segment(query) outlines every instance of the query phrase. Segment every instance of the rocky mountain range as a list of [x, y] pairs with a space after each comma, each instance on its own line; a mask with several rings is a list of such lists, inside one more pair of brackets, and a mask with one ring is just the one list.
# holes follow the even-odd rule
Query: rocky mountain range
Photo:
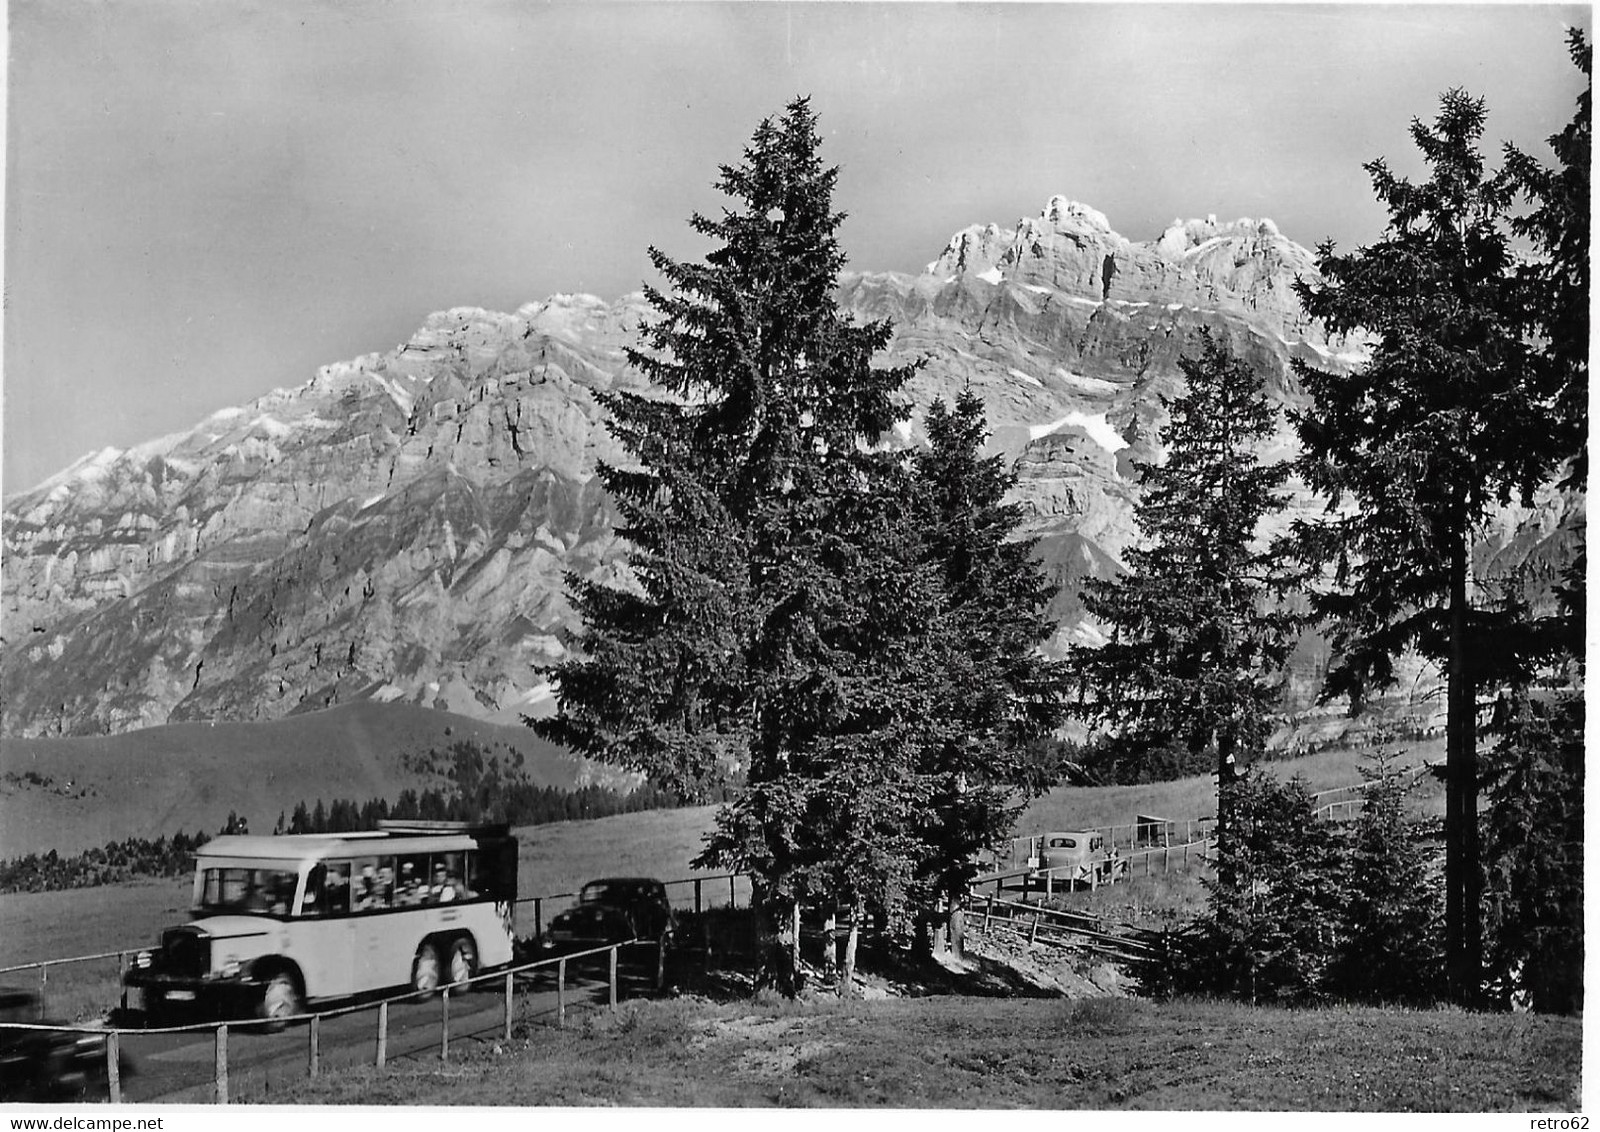
[[[613, 534], [611, 505], [593, 475], [596, 460], [621, 460], [594, 394], [645, 384], [624, 357], [649, 309], [637, 293], [612, 301], [561, 294], [505, 314], [463, 307], [431, 315], [405, 344], [321, 368], [310, 381], [212, 415], [191, 429], [128, 449], [97, 452], [5, 503], [0, 735], [105, 735], [168, 722], [271, 719], [352, 701], [403, 701], [506, 722], [550, 709], [544, 667], [565, 655], [575, 623], [563, 575], [621, 577], [627, 547]], [[852, 273], [841, 278], [839, 303], [859, 319], [893, 319], [896, 335], [882, 363], [927, 359], [907, 391], [917, 413], [897, 440], [918, 444], [922, 410], [968, 385], [984, 398], [995, 450], [1015, 461], [1028, 532], [1062, 588], [1051, 611], [1060, 625], [1048, 648], [1097, 638], [1075, 595], [1084, 577], [1112, 575], [1134, 538], [1135, 461], [1157, 459], [1162, 402], [1181, 388], [1177, 361], [1206, 327], [1267, 374], [1274, 399], [1299, 404], [1290, 357], [1340, 372], [1362, 362], [1364, 343], [1329, 337], [1299, 309], [1293, 280], [1317, 276], [1312, 256], [1266, 220], [1175, 222], [1155, 241], [1129, 242], [1095, 209], [1056, 196], [1037, 217], [959, 231], [922, 274]], [[1510, 509], [1485, 530], [1478, 563], [1485, 578], [1528, 564], [1548, 577], [1582, 544], [1583, 499], [1549, 490], [1533, 509]], [[1301, 646], [1286, 708], [1308, 709], [1326, 652], [1314, 637]], [[1427, 671], [1405, 696], [1432, 713]], [[1270, 458], [1294, 451], [1287, 424], [1267, 447]]]

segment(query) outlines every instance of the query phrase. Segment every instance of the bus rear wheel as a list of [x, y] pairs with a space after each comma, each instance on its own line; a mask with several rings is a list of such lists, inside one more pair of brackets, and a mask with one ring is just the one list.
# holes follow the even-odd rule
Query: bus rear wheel
[[451, 983], [461, 983], [475, 976], [477, 968], [477, 956], [472, 940], [467, 937], [460, 937], [454, 941], [450, 949], [449, 976]]
[[438, 949], [433, 942], [424, 942], [419, 948], [414, 960], [411, 982], [413, 989], [420, 993], [432, 993], [440, 987], [441, 962]]

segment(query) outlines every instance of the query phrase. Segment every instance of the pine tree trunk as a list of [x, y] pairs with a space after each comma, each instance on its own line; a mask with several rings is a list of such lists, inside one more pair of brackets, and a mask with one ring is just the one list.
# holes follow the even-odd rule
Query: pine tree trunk
[[797, 997], [798, 991], [798, 902], [787, 900], [782, 903], [777, 911], [777, 929], [773, 949], [774, 984], [781, 995], [791, 999]]
[[823, 980], [827, 984], [838, 987], [838, 958], [835, 935], [837, 923], [835, 904], [830, 903], [824, 926]]
[[1481, 915], [1481, 885], [1477, 812], [1478, 775], [1475, 742], [1476, 691], [1469, 656], [1468, 536], [1463, 522], [1451, 554], [1449, 622], [1450, 636], [1447, 699], [1446, 931], [1447, 975], [1451, 1000], [1463, 1006], [1476, 1006], [1480, 991], [1482, 966]]
[[859, 903], [852, 908], [850, 929], [847, 937], [840, 986], [840, 997], [854, 997], [854, 977], [859, 936], [864, 911]]

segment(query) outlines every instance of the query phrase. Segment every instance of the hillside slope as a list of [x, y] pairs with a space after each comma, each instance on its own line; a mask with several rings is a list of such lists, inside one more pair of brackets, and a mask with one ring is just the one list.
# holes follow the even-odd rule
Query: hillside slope
[[364, 702], [269, 722], [165, 725], [114, 736], [43, 740], [6, 738], [0, 767], [0, 859], [50, 849], [67, 854], [128, 837], [154, 838], [180, 832], [217, 832], [232, 811], [247, 818], [255, 832], [269, 832], [279, 815], [303, 801], [383, 798], [392, 802], [405, 788], [422, 789], [443, 784], [424, 757], [431, 751], [446, 752], [455, 742], [474, 741], [505, 763], [513, 752], [520, 753], [528, 778], [536, 784], [564, 787], [621, 780], [614, 770], [598, 768], [538, 738], [530, 730], [411, 705]]

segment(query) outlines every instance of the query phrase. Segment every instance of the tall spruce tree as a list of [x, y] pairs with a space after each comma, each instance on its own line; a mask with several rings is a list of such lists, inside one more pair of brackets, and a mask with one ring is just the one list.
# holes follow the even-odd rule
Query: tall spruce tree
[[1297, 284], [1304, 309], [1335, 333], [1363, 331], [1376, 337], [1369, 362], [1353, 374], [1327, 374], [1298, 361], [1294, 367], [1313, 405], [1294, 417], [1304, 450], [1298, 468], [1310, 487], [1329, 501], [1325, 518], [1299, 532], [1306, 558], [1331, 567], [1332, 585], [1313, 594], [1313, 610], [1332, 624], [1335, 658], [1323, 694], [1360, 700], [1395, 683], [1395, 657], [1412, 650], [1442, 665], [1447, 677], [1447, 777], [1446, 942], [1450, 996], [1464, 1004], [1478, 1000], [1482, 968], [1475, 696], [1486, 675], [1481, 665], [1496, 654], [1490, 634], [1506, 629], [1485, 616], [1472, 577], [1471, 546], [1475, 527], [1494, 505], [1532, 497], [1565, 451], [1548, 427], [1563, 385], [1550, 369], [1532, 364], [1521, 296], [1512, 271], [1505, 219], [1513, 190], [1504, 178], [1488, 175], [1478, 145], [1485, 123], [1484, 102], [1452, 89], [1432, 125], [1415, 120], [1410, 131], [1430, 171], [1420, 185], [1394, 175], [1381, 158], [1364, 166], [1390, 218], [1382, 241], [1341, 256], [1326, 242], [1317, 251], [1322, 282]]
[[678, 262], [651, 248], [651, 259], [670, 287], [645, 291], [657, 315], [629, 359], [666, 394], [616, 394], [604, 400], [632, 465], [602, 467], [599, 473], [621, 512], [635, 584], [627, 588], [570, 578], [585, 627], [578, 656], [556, 671], [559, 715], [537, 725], [543, 734], [605, 761], [638, 769], [682, 795], [704, 797], [735, 766], [744, 791], [723, 813], [703, 859], [753, 872], [764, 905], [780, 924], [792, 925], [799, 901], [826, 892], [854, 905], [883, 900], [908, 880], [911, 814], [921, 793], [914, 756], [928, 705], [898, 664], [929, 631], [920, 607], [937, 605], [937, 577], [922, 555], [905, 459], [877, 442], [910, 412], [895, 397], [913, 367], [877, 369], [870, 363], [891, 336], [888, 323], [855, 324], [834, 305], [837, 276], [844, 263], [831, 199], [838, 171], [821, 164], [815, 116], [802, 98], [759, 126], [738, 165], [723, 167], [717, 186], [732, 202], [717, 219], [695, 214], [690, 226], [717, 244], [702, 262]]
[[716, 186], [736, 204], [714, 219], [695, 213], [690, 227], [718, 244], [701, 262], [678, 262], [652, 246], [648, 255], [670, 288], [644, 290], [658, 317], [642, 328], [643, 348], [628, 350], [629, 361], [666, 394], [621, 392], [601, 396], [614, 434], [632, 459], [627, 465], [601, 464], [598, 475], [620, 511], [619, 533], [630, 543], [631, 586], [568, 576], [585, 627], [574, 658], [556, 669], [559, 714], [534, 725], [542, 734], [604, 761], [641, 770], [659, 784], [690, 798], [707, 798], [732, 769], [746, 766], [759, 708], [749, 661], [765, 619], [777, 605], [775, 579], [786, 527], [817, 520], [820, 480], [873, 474], [873, 455], [860, 450], [906, 415], [892, 397], [911, 371], [871, 369], [868, 361], [889, 339], [888, 324], [853, 325], [836, 310], [832, 294], [845, 259], [835, 233], [844, 216], [830, 209], [837, 170], [821, 165], [814, 116], [803, 98], [759, 126], [739, 165], [723, 167]]
[[1144, 491], [1135, 512], [1144, 543], [1127, 554], [1128, 573], [1116, 579], [1091, 581], [1082, 598], [1110, 639], [1101, 647], [1076, 647], [1069, 658], [1080, 689], [1080, 712], [1113, 729], [1111, 742], [1141, 751], [1177, 742], [1189, 751], [1191, 773], [1214, 757], [1222, 793], [1237, 771], [1263, 749], [1285, 659], [1292, 647], [1295, 618], [1275, 599], [1286, 580], [1275, 553], [1260, 536], [1262, 520], [1284, 509], [1285, 467], [1260, 465], [1256, 448], [1274, 429], [1275, 412], [1263, 396], [1261, 376], [1206, 332], [1199, 358], [1180, 358], [1189, 392], [1167, 404], [1170, 420], [1160, 436], [1167, 453], [1164, 463], [1137, 465]]

